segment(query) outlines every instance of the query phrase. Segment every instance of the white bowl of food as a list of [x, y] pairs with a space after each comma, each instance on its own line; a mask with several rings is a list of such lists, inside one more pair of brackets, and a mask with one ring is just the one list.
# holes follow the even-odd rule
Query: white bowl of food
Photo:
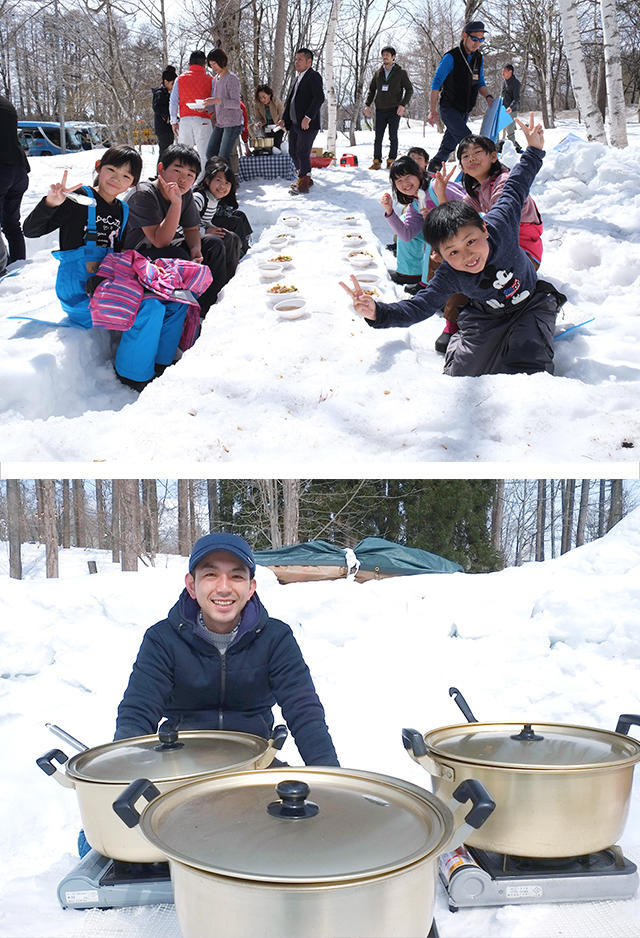
[[282, 276], [283, 266], [281, 263], [268, 261], [270, 262], [259, 263], [258, 267], [261, 279], [268, 282], [277, 280]]
[[281, 220], [284, 225], [290, 228], [295, 228], [299, 227], [300, 223], [300, 216], [283, 216]]
[[265, 293], [268, 301], [273, 305], [283, 300], [292, 298], [298, 295], [298, 290], [296, 286], [279, 279], [278, 282], [266, 288]]
[[187, 102], [188, 107], [193, 110], [203, 110], [205, 107], [205, 99], [197, 99], [192, 102]]
[[273, 308], [280, 319], [293, 320], [301, 318], [306, 315], [307, 303], [298, 293], [285, 299], [281, 299], [274, 304]]
[[347, 215], [342, 218], [341, 221], [342, 224], [348, 227], [352, 227], [357, 224], [357, 217], [354, 215]]
[[380, 278], [376, 273], [368, 272], [364, 272], [359, 274], [357, 278], [360, 284], [366, 288], [369, 288], [375, 286], [379, 283]]
[[365, 268], [371, 265], [373, 261], [373, 257], [370, 252], [364, 251], [355, 251], [349, 253], [348, 258], [349, 262], [356, 268]]
[[269, 243], [272, 247], [281, 248], [289, 243], [293, 238], [293, 236], [287, 233], [279, 233], [279, 234], [270, 239]]
[[360, 232], [352, 230], [344, 234], [342, 239], [345, 246], [350, 247], [357, 246], [361, 246], [365, 240], [363, 236]]
[[269, 259], [267, 263], [273, 263], [279, 265], [283, 269], [290, 269], [293, 265], [293, 258], [291, 254], [285, 253], [280, 253]]

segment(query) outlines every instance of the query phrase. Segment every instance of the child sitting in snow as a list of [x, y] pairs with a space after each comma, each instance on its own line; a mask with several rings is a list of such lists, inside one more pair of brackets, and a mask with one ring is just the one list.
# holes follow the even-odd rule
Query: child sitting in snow
[[[403, 257], [402, 244], [414, 245], [413, 250], [422, 254], [421, 274], [417, 285], [405, 287], [405, 291], [414, 295], [429, 283], [440, 263], [434, 256], [430, 245], [426, 243], [423, 231], [425, 217], [442, 201], [461, 199], [465, 196], [462, 187], [445, 179], [437, 195], [430, 174], [408, 155], [395, 160], [390, 169], [390, 179], [394, 195], [398, 203], [407, 206], [406, 215], [403, 220], [394, 212], [391, 194], [386, 193], [382, 196], [381, 203], [385, 211], [385, 216], [398, 238], [398, 259]], [[455, 323], [459, 307], [466, 297], [453, 295], [444, 305], [445, 329], [435, 342], [436, 351], [445, 351], [450, 337], [456, 330]]]
[[192, 189], [201, 168], [199, 156], [194, 149], [182, 144], [173, 144], [164, 151], [158, 166], [158, 177], [140, 182], [127, 199], [130, 211], [129, 223], [125, 234], [124, 247], [135, 250], [149, 259], [175, 258], [195, 261], [208, 267], [212, 275], [212, 284], [199, 298], [202, 318], [216, 300], [220, 290], [228, 280], [224, 249], [221, 238], [211, 235], [200, 236], [200, 216], [194, 201]]
[[430, 317], [454, 293], [462, 293], [471, 299], [458, 315], [459, 332], [452, 337], [447, 352], [444, 371], [450, 375], [476, 376], [486, 374], [553, 372], [553, 338], [556, 315], [565, 298], [550, 284], [538, 279], [528, 256], [518, 244], [522, 207], [543, 158], [543, 130], [540, 124], [534, 125], [532, 113], [528, 126], [516, 119], [527, 139], [527, 149], [505, 183], [500, 200], [483, 218], [469, 205], [460, 201], [445, 203], [432, 210], [425, 220], [424, 236], [441, 258], [442, 263], [429, 284], [412, 299], [393, 304], [377, 303], [361, 289], [356, 278], [352, 276], [353, 288], [341, 284], [352, 298], [355, 310], [375, 328], [410, 325]]
[[[487, 213], [499, 199], [510, 172], [498, 159], [496, 144], [486, 136], [470, 135], [459, 144], [456, 155], [463, 172], [463, 183], [466, 193], [463, 200], [471, 205], [480, 213]], [[536, 270], [540, 267], [543, 252], [542, 239], [542, 220], [533, 197], [529, 196], [524, 201], [521, 216], [519, 235], [519, 244], [529, 256]], [[446, 201], [446, 195], [440, 201]]]
[[245, 213], [239, 210], [236, 194], [237, 184], [235, 175], [226, 161], [220, 157], [214, 157], [207, 161], [203, 178], [194, 190], [193, 197], [200, 216], [200, 228], [201, 236], [207, 235], [222, 238], [228, 279], [234, 275], [240, 258], [246, 254], [249, 246], [249, 237], [253, 230]]

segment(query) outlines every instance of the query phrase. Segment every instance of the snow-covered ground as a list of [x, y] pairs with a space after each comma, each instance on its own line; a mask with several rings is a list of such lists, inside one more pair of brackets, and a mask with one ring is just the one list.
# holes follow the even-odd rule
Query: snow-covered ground
[[[56, 321], [61, 314], [54, 294], [56, 234], [29, 243], [29, 261], [19, 274], [0, 282], [0, 455], [7, 473], [10, 463], [82, 462], [110, 475], [125, 457], [181, 469], [207, 461], [231, 468], [259, 464], [264, 475], [371, 473], [388, 464], [408, 474], [434, 462], [520, 462], [525, 468], [541, 462], [593, 464], [620, 461], [619, 474], [635, 471], [640, 434], [637, 402], [640, 379], [640, 132], [636, 116], [629, 125], [630, 146], [622, 151], [584, 142], [566, 150], [553, 149], [570, 133], [584, 137], [584, 128], [568, 115], [546, 134], [547, 158], [532, 191], [544, 217], [545, 255], [540, 275], [552, 279], [570, 298], [558, 322], [559, 329], [596, 318], [556, 345], [556, 375], [449, 378], [442, 375], [442, 359], [432, 348], [443, 322], [438, 316], [410, 329], [374, 331], [355, 315], [337, 281], [351, 272], [342, 243], [344, 215], [354, 215], [372, 253], [386, 300], [405, 295], [385, 275], [395, 258], [383, 246], [392, 239], [378, 200], [387, 186], [386, 172], [369, 172], [373, 135], [366, 130], [358, 138], [359, 167], [314, 170], [315, 185], [307, 197], [291, 198], [285, 180], [243, 183], [239, 198], [254, 227], [254, 246], [205, 322], [197, 345], [138, 397], [114, 379], [110, 334], [52, 327], [8, 318], [14, 314]], [[289, 249], [295, 264], [286, 274], [309, 302], [306, 316], [296, 321], [280, 320], [269, 306], [256, 266], [276, 253], [267, 240], [283, 230], [282, 215], [297, 213], [303, 221]], [[96, 151], [32, 161], [31, 185], [22, 204], [25, 215], [68, 168], [70, 182], [89, 182]], [[434, 129], [414, 123], [400, 128], [401, 152], [415, 143], [434, 153], [439, 137]], [[152, 174], [156, 158], [154, 148], [145, 148], [145, 173]], [[352, 149], [339, 137], [339, 154]]]
[[[404, 753], [399, 732], [404, 725], [424, 730], [461, 722], [461, 715], [448, 694], [450, 684], [461, 688], [480, 721], [556, 721], [613, 729], [621, 712], [640, 712], [638, 673], [640, 668], [640, 510], [629, 515], [604, 538], [550, 561], [486, 575], [425, 575], [358, 584], [344, 581], [280, 586], [268, 569], [258, 569], [258, 591], [270, 612], [291, 623], [312, 671], [342, 764], [397, 776], [429, 788], [429, 777]], [[25, 580], [9, 580], [6, 545], [0, 545], [1, 740], [4, 767], [0, 784], [0, 852], [5, 862], [0, 891], [0, 934], [6, 938], [179, 937], [172, 908], [97, 912], [62, 911], [57, 903], [56, 884], [76, 864], [75, 841], [80, 822], [75, 795], [36, 769], [35, 758], [58, 743], [43, 726], [46, 720], [58, 724], [90, 746], [111, 740], [117, 707], [145, 628], [165, 613], [181, 589], [186, 560], [176, 557], [159, 558], [157, 567], [136, 574], [119, 572], [105, 552], [75, 550], [62, 552], [60, 580], [45, 580], [43, 551], [25, 546]], [[449, 912], [443, 890], [439, 887], [435, 917], [442, 938], [604, 938], [636, 938], [640, 933], [640, 896], [625, 901], [531, 906]], [[628, 859], [640, 863], [640, 779], [637, 771], [629, 818], [620, 843]], [[301, 764], [295, 746], [288, 740], [283, 755], [292, 765]], [[97, 559], [98, 575], [88, 576], [86, 560]]]

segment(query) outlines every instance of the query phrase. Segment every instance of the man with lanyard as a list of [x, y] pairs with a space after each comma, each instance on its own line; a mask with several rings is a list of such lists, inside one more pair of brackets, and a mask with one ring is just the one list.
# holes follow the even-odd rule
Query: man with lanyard
[[371, 115], [371, 104], [375, 101], [376, 112], [375, 121], [374, 159], [370, 169], [379, 170], [382, 164], [382, 142], [385, 130], [388, 126], [389, 136], [389, 153], [387, 161], [387, 168], [391, 166], [397, 156], [398, 148], [398, 126], [413, 93], [413, 87], [406, 71], [395, 63], [395, 48], [388, 46], [381, 50], [382, 65], [374, 74], [369, 88], [364, 111], [366, 118]]
[[514, 145], [517, 152], [522, 153], [522, 148], [517, 142], [515, 138], [515, 119], [520, 108], [520, 96], [521, 84], [514, 74], [513, 65], [509, 63], [504, 65], [501, 71], [503, 82], [501, 93], [503, 101], [503, 105], [512, 118], [513, 122], [505, 128], [505, 135]]
[[323, 81], [319, 73], [312, 68], [313, 54], [307, 47], [296, 50], [294, 64], [297, 76], [285, 103], [283, 117], [277, 124], [287, 129], [289, 134], [289, 152], [298, 173], [298, 179], [290, 188], [290, 192], [295, 195], [307, 193], [312, 184], [310, 155], [314, 140], [320, 128], [320, 109], [324, 99]]
[[460, 141], [471, 133], [466, 121], [475, 104], [479, 92], [486, 100], [488, 105], [494, 101], [486, 86], [483, 73], [483, 56], [479, 50], [484, 40], [484, 24], [480, 21], [471, 21], [464, 26], [460, 44], [444, 55], [435, 73], [431, 88], [428, 122], [435, 127], [438, 117], [437, 112], [438, 98], [440, 98], [440, 115], [446, 129], [438, 150], [427, 166], [429, 172], [437, 172]]

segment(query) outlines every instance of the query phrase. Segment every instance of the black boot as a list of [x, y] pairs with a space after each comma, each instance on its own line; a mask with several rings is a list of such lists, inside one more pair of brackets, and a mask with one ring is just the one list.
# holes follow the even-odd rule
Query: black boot
[[151, 381], [136, 381], [132, 379], [127, 378], [119, 374], [114, 367], [114, 371], [119, 381], [126, 386], [136, 391], [141, 392]]
[[414, 297], [420, 290], [424, 288], [424, 285], [419, 282], [418, 283], [409, 285], [404, 287], [404, 291]]
[[449, 342], [451, 337], [451, 333], [445, 332], [443, 331], [440, 336], [436, 339], [435, 344], [435, 350], [440, 353], [445, 353], [448, 347]]

